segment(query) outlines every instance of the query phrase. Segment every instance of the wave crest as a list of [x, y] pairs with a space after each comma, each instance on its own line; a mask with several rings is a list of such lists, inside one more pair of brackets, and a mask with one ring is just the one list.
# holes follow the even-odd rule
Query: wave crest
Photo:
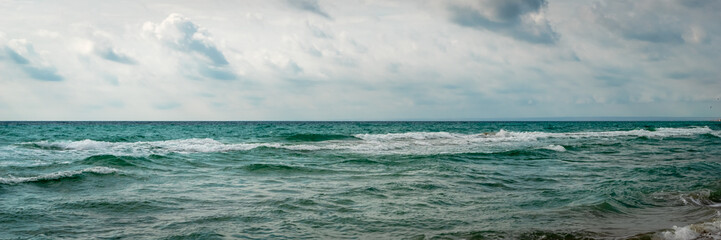
[[87, 173], [104, 175], [119, 172], [119, 170], [114, 168], [104, 167], [91, 167], [80, 170], [70, 171], [63, 171], [32, 177], [16, 177], [12, 176], [6, 177], [0, 177], [0, 184], [15, 184], [33, 182], [39, 182], [56, 181], [64, 179], [73, 178], [79, 177]]
[[43, 150], [85, 152], [95, 155], [101, 154], [122, 155], [140, 155], [178, 153], [198, 153], [240, 151], [247, 151], [259, 148], [285, 149], [295, 151], [337, 150], [364, 153], [419, 154], [491, 153], [522, 149], [543, 149], [561, 152], [568, 150], [557, 142], [577, 139], [638, 137], [651, 138], [658, 138], [691, 136], [716, 133], [708, 127], [695, 127], [691, 128], [659, 128], [651, 130], [641, 129], [624, 131], [568, 132], [555, 133], [551, 132], [519, 132], [503, 130], [473, 134], [469, 134], [442, 132], [416, 132], [373, 134], [357, 134], [352, 136], [319, 134], [298, 134], [287, 137], [284, 142], [265, 142], [225, 143], [209, 138], [195, 138], [160, 141], [114, 142], [97, 141], [88, 139], [77, 141], [43, 141], [19, 144], [27, 148]]
[[708, 222], [693, 224], [681, 227], [673, 226], [672, 229], [659, 233], [658, 236], [663, 239], [672, 240], [681, 240], [704, 239], [721, 239], [721, 220], [719, 217]]

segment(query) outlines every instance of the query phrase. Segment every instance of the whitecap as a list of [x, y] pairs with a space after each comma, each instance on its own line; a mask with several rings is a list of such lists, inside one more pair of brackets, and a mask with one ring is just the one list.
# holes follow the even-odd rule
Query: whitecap
[[576, 132], [555, 133], [549, 132], [522, 132], [510, 131], [502, 129], [496, 132], [489, 132], [469, 134], [442, 132], [416, 132], [373, 134], [356, 134], [355, 137], [362, 140], [336, 140], [313, 143], [286, 143], [276, 142], [254, 143], [225, 143], [209, 138], [195, 138], [158, 141], [120, 142], [97, 141], [88, 139], [77, 141], [45, 141], [22, 143], [34, 147], [38, 147], [40, 151], [66, 151], [72, 153], [89, 154], [140, 155], [176, 153], [206, 153], [213, 152], [246, 151], [261, 147], [285, 149], [297, 151], [339, 150], [363, 153], [416, 154], [434, 154], [480, 152], [486, 153], [499, 152], [517, 149], [547, 149], [561, 152], [567, 150], [562, 146], [558, 145], [558, 141], [566, 141], [575, 139], [596, 138], [645, 137], [660, 138], [678, 136], [690, 136], [714, 132], [708, 127], [693, 127], [691, 128], [659, 128], [654, 131], [642, 129], [623, 131]]
[[565, 152], [566, 150], [566, 148], [560, 145], [555, 145], [551, 144], [553, 145], [549, 145], [542, 148], [543, 149], [551, 150], [559, 152]]
[[721, 239], [721, 219], [714, 219], [714, 220], [707, 222], [700, 223], [688, 225], [682, 227], [674, 226], [670, 229], [666, 231], [661, 232], [657, 235], [662, 239], [671, 240], [681, 240], [704, 239]]
[[104, 167], [91, 167], [80, 170], [68, 171], [64, 171], [56, 172], [38, 176], [30, 177], [17, 177], [13, 176], [5, 177], [0, 177], [0, 184], [16, 184], [21, 183], [42, 181], [55, 180], [69, 177], [73, 177], [84, 173], [107, 174], [119, 172], [120, 170], [114, 168]]

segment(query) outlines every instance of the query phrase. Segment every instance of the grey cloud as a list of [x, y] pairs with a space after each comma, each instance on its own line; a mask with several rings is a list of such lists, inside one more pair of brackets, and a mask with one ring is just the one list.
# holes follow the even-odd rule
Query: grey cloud
[[721, 1], [715, 0], [677, 0], [678, 3], [687, 7], [694, 8], [701, 8], [709, 10], [716, 10], [721, 9]]
[[17, 64], [25, 65], [30, 63], [29, 60], [22, 56], [18, 53], [12, 49], [8, 47], [5, 47], [6, 52], [10, 57], [11, 60]]
[[235, 74], [229, 66], [229, 63], [221, 50], [216, 45], [208, 32], [188, 19], [179, 14], [173, 14], [169, 15], [164, 21], [157, 25], [150, 23], [145, 24], [144, 29], [152, 34], [166, 46], [175, 50], [186, 53], [194, 59], [200, 74], [206, 77], [221, 80], [232, 80], [237, 78]]
[[667, 25], [659, 24], [660, 20], [657, 15], [643, 17], [640, 19], [618, 19], [604, 15], [597, 21], [603, 26], [609, 30], [625, 38], [630, 39], [654, 43], [663, 43], [680, 44], [684, 42], [683, 33], [678, 29], [671, 28]]
[[494, 0], [490, 1], [484, 1], [482, 4], [491, 12], [491, 16], [495, 17], [501, 21], [506, 22], [520, 21], [522, 16], [528, 13], [540, 11], [542, 7], [545, 7], [548, 3], [544, 0]]
[[631, 80], [626, 77], [622, 76], [608, 75], [601, 75], [594, 77], [596, 80], [600, 80], [605, 86], [614, 87], [620, 87], [627, 84]]
[[200, 74], [207, 77], [219, 80], [233, 80], [237, 78], [235, 74], [234, 73], [222, 68], [217, 68], [210, 66], [206, 66], [208, 67], [205, 67], [200, 70]]
[[5, 52], [9, 55], [11, 60], [16, 64], [29, 76], [34, 79], [44, 81], [61, 81], [65, 79], [62, 76], [58, 74], [56, 69], [52, 66], [43, 63], [42, 59], [36, 54], [32, 45], [23, 39], [12, 39], [5, 47]]
[[113, 46], [112, 41], [112, 35], [99, 31], [95, 31], [92, 35], [93, 50], [94, 54], [101, 58], [111, 61], [124, 64], [132, 65], [137, 64], [137, 61], [132, 57], [124, 53], [118, 49]]
[[672, 31], [663, 31], [665, 30], [657, 31], [642, 32], [630, 31], [626, 30], [628, 29], [623, 29], [622, 34], [627, 38], [639, 40], [648, 42], [663, 43], [670, 43], [679, 44], [684, 42], [683, 38], [681, 33]]
[[124, 54], [120, 53], [116, 50], [112, 48], [104, 48], [102, 49], [96, 49], [95, 53], [100, 57], [104, 59], [120, 63], [133, 65], [131, 64], [136, 64], [137, 62], [136, 60]]
[[537, 44], [553, 44], [558, 40], [558, 35], [552, 28], [550, 24], [547, 20], [533, 21], [528, 18], [530, 14], [539, 14], [547, 5], [546, 0], [483, 0], [476, 2], [478, 7], [466, 5], [457, 5], [453, 4], [448, 6], [451, 16], [451, 21], [461, 26], [487, 30], [511, 37], [515, 39]]
[[[701, 41], [700, 36], [692, 36], [697, 34], [689, 31], [697, 15], [709, 15], [704, 13], [705, 9], [713, 6], [716, 1], [687, 0], [675, 2], [621, 1], [597, 3], [592, 6], [591, 9], [597, 23], [613, 33], [626, 39], [646, 42], [650, 43], [669, 44], [682, 44], [688, 41], [695, 42]], [[682, 18], [674, 17], [669, 17], [669, 15], [688, 14], [687, 10], [694, 12], [694, 16], [690, 16]], [[703, 34], [703, 30], [698, 28], [691, 31], [701, 31], [697, 33]], [[688, 7], [685, 11], [680, 5]], [[717, 13], [709, 13], [712, 15]]]
[[718, 84], [717, 76], [716, 74], [703, 70], [686, 70], [688, 71], [672, 72], [665, 75], [671, 79], [678, 80], [681, 82], [687, 83], [691, 82], [698, 83], [704, 85]]
[[318, 0], [287, 0], [290, 6], [297, 9], [310, 12], [328, 19], [332, 18], [323, 10], [321, 8], [317, 1]]
[[210, 60], [215, 65], [227, 65], [228, 63], [223, 53], [216, 47], [207, 31], [201, 28], [187, 18], [179, 14], [171, 14], [159, 25], [154, 28], [155, 35], [159, 39], [167, 46], [183, 52], [193, 52], [203, 56]]

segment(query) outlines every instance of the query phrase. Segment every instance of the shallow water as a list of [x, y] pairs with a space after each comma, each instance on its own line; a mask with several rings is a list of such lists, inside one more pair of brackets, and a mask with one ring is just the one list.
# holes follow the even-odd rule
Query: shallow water
[[323, 238], [406, 239], [614, 239], [618, 238], [673, 239], [721, 239], [721, 125], [717, 122], [149, 122], [4, 122], [0, 124], [0, 238], [57, 238], [280, 239]]

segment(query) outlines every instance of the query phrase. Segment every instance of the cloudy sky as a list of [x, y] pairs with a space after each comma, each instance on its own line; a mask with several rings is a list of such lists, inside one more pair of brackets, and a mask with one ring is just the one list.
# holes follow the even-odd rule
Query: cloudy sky
[[0, 120], [368, 120], [626, 116], [721, 117], [721, 0], [477, 0], [473, 1], [297, 0], [233, 1], [219, 0], [187, 1], [0, 0]]

